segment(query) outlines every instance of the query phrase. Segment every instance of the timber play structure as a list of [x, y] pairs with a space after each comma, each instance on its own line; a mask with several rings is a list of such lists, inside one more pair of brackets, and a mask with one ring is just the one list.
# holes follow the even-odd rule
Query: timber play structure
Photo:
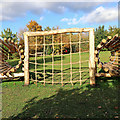
[[[15, 73], [20, 66], [22, 65], [24, 58], [24, 52], [22, 48], [21, 50], [21, 45], [17, 45], [19, 44], [16, 42], [15, 42], [9, 38], [7, 39], [8, 38], [4, 38], [4, 40], [1, 40], [0, 38], [0, 71], [1, 75], [0, 73], [0, 78], [4, 79], [7, 78], [9, 79], [10, 78], [22, 77], [25, 75], [22, 73]], [[14, 66], [9, 65], [9, 63], [5, 61], [8, 59], [9, 51], [11, 54], [18, 53], [19, 55], [19, 59], [20, 59], [18, 63]]]
[[[116, 34], [113, 38], [109, 36], [108, 36], [107, 40], [103, 39], [99, 45], [97, 47], [95, 51], [94, 40], [94, 28], [71, 28], [69, 29], [64, 29], [47, 31], [35, 32], [25, 32], [24, 35], [24, 47], [25, 45], [24, 52], [22, 48], [21, 50], [21, 45], [20, 45], [9, 38], [8, 39], [4, 38], [4, 40], [0, 40], [0, 74], [1, 72], [0, 78], [4, 79], [5, 78], [23, 77], [24, 76], [25, 85], [29, 85], [31, 79], [30, 78], [30, 66], [34, 64], [35, 69], [34, 70], [35, 77], [33, 81], [43, 83], [44, 85], [47, 83], [52, 83], [52, 85], [55, 83], [61, 83], [62, 85], [66, 83], [71, 83], [73, 86], [73, 83], [79, 81], [81, 85], [84, 80], [82, 79], [82, 75], [83, 71], [81, 65], [82, 62], [88, 62], [89, 69], [89, 77], [90, 83], [91, 85], [95, 84], [95, 77], [101, 77], [101, 76], [105, 77], [120, 76], [120, 37]], [[68, 73], [64, 73], [63, 70], [63, 66], [68, 64], [63, 64], [63, 56], [64, 58], [63, 51], [63, 46], [67, 44], [69, 44], [70, 48], [69, 58], [70, 60], [70, 72]], [[16, 52], [19, 54], [19, 59], [20, 59], [17, 65], [16, 66], [12, 66], [7, 63], [9, 62], [6, 62], [8, 53], [9, 50], [12, 54]], [[106, 63], [103, 63], [100, 59], [99, 54], [104, 48], [108, 50], [109, 51], [111, 51], [110, 62]], [[81, 44], [85, 44], [88, 43], [89, 47], [89, 51], [87, 51], [89, 54], [89, 59], [85, 61], [81, 60], [83, 52], [81, 50]], [[77, 44], [79, 48], [78, 54], [79, 59], [76, 63], [72, 62], [72, 54], [73, 56], [72, 50], [72, 46], [73, 44]], [[52, 60], [52, 64], [47, 64], [46, 61], [46, 56], [45, 49], [46, 51], [46, 46], [52, 46], [52, 55], [51, 53]], [[54, 47], [56, 46], [59, 45], [61, 49], [60, 50], [60, 55], [59, 53], [60, 59], [60, 64], [55, 64], [54, 57]], [[73, 74], [75, 73], [76, 74], [77, 72], [73, 72], [73, 64], [78, 64], [79, 74], [79, 78], [77, 81], [73, 80]], [[42, 54], [43, 63], [39, 63], [37, 59], [38, 57], [38, 53], [37, 52], [40, 47], [41, 45], [43, 48]], [[83, 32], [89, 34], [88, 41], [82, 41], [81, 36]], [[34, 47], [34, 51], [34, 56], [35, 60], [31, 62], [30, 60], [30, 56], [33, 55], [33, 54], [30, 53], [30, 47]], [[15, 73], [17, 70], [22, 64], [24, 67], [24, 73]], [[65, 43], [63, 40], [64, 34], [68, 34], [66, 35], [69, 36], [69, 43]], [[61, 69], [59, 73], [55, 73], [54, 69], [55, 68], [53, 67], [58, 65], [62, 66], [60, 67]], [[51, 73], [46, 73], [46, 69], [46, 65], [51, 65]], [[55, 35], [59, 35], [60, 42], [58, 43], [54, 43]], [[43, 67], [43, 72], [38, 72], [37, 69], [37, 65], [42, 65]], [[72, 37], [75, 33], [79, 41], [75, 42], [72, 42]], [[68, 81], [64, 81], [64, 75], [68, 75], [66, 74], [70, 74], [69, 78], [71, 79]], [[60, 77], [60, 81], [55, 82], [55, 74], [58, 74]], [[104, 72], [102, 73], [97, 73], [97, 67], [98, 67], [104, 70]], [[37, 76], [38, 74], [42, 74], [43, 75], [43, 79], [39, 81]], [[46, 74], [50, 74], [51, 76], [51, 81], [47, 81], [46, 76]], [[31, 46], [30, 41], [30, 37], [32, 37], [33, 38], [35, 42]], [[47, 39], [47, 36], [52, 36], [48, 38], [51, 40], [51, 43], [46, 43]], [[39, 44], [39, 38], [41, 37], [43, 42]]]
[[[100, 77], [101, 76], [105, 77], [120, 76], [120, 35], [119, 37], [117, 33], [113, 38], [110, 36], [107, 37], [107, 40], [103, 39], [97, 47], [95, 51], [95, 61], [98, 65], [98, 67], [104, 70], [104, 73], [96, 73], [96, 77]], [[104, 63], [100, 61], [100, 59], [99, 54], [102, 49], [103, 49], [105, 48], [109, 51], [111, 51], [111, 54], [109, 58], [110, 58], [110, 61], [106, 63], [105, 61]]]

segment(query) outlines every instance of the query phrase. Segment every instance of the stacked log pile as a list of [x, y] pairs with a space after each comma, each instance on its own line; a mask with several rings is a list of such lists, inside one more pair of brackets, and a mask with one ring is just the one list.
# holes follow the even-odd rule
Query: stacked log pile
[[[95, 51], [95, 61], [97, 65], [98, 63], [98, 67], [104, 70], [105, 73], [96, 73], [96, 77], [104, 76], [104, 77], [119, 76], [120, 76], [120, 35], [119, 37], [117, 33], [113, 38], [110, 36], [107, 37], [107, 40], [103, 39], [97, 47]], [[99, 54], [102, 49], [103, 49], [105, 48], [109, 51], [111, 51], [110, 61], [108, 63], [104, 63], [100, 61]]]
[[[2, 76], [6, 76], [8, 77], [14, 75], [11, 73], [16, 72], [16, 70], [20, 67], [23, 62], [24, 56], [24, 52], [22, 48], [20, 47], [22, 46], [17, 44], [19, 43], [15, 42], [9, 38], [10, 39], [4, 38], [4, 40], [1, 40], [0, 38], [0, 75]], [[5, 61], [9, 58], [8, 57], [9, 52], [12, 54], [17, 52], [19, 54], [20, 60], [16, 66], [13, 66], [9, 65], [9, 63]]]

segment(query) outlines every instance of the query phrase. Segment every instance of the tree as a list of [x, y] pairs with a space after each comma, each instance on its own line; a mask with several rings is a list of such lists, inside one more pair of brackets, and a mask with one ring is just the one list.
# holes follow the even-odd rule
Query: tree
[[113, 26], [109, 26], [108, 31], [108, 35], [113, 37], [114, 35], [119, 34], [120, 34], [120, 28], [118, 28], [115, 26], [111, 27]]
[[[4, 39], [5, 38], [7, 38], [8, 41], [9, 38], [15, 42], [18, 42], [17, 32], [14, 34], [10, 28], [7, 28], [7, 30], [4, 29], [4, 31], [2, 31], [0, 36]], [[19, 54], [17, 53], [12, 53], [14, 54], [9, 53], [10, 57], [11, 58], [15, 58], [19, 56]], [[5, 46], [3, 47], [9, 51], [7, 47]], [[4, 42], [6, 42], [5, 40]]]
[[14, 42], [17, 41], [18, 41], [17, 35], [17, 31], [15, 34], [11, 32], [13, 31], [9, 29], [11, 28], [7, 28], [7, 30], [4, 29], [4, 31], [0, 33], [2, 34], [0, 36], [3, 38], [8, 38], [6, 39], [11, 38]]
[[[51, 54], [53, 49], [53, 46], [51, 45], [47, 45], [46, 48], [46, 54]], [[53, 42], [56, 43], [60, 43], [61, 39], [61, 37], [58, 33], [57, 35], [54, 35], [54, 41]], [[60, 53], [60, 49], [61, 49], [60, 45], [55, 45], [54, 48], [54, 52], [55, 54], [59, 54]], [[48, 44], [52, 43], [52, 39], [52, 35], [48, 35], [47, 37], [46, 35], [46, 41], [45, 39], [46, 44]], [[48, 25], [44, 30], [45, 31], [56, 30], [61, 28], [58, 26], [50, 28]]]
[[101, 41], [102, 39], [106, 39], [107, 37], [108, 31], [104, 29], [104, 25], [102, 26], [98, 26], [100, 27], [96, 28], [95, 33], [95, 47], [97, 47], [97, 46]]
[[[29, 32], [43, 31], [42, 30], [42, 26], [37, 23], [36, 21], [32, 20], [26, 25], [26, 26]], [[34, 45], [36, 40], [36, 38], [34, 37], [29, 37], [29, 45]], [[43, 37], [37, 37], [37, 42], [38, 44], [42, 44], [43, 42]], [[35, 48], [36, 47], [32, 46], [30, 48], [30, 53], [34, 53], [33, 54], [35, 53]], [[39, 51], [41, 51], [43, 48], [43, 46], [40, 46], [36, 49]]]
[[32, 32], [41, 31], [42, 31], [42, 26], [37, 23], [36, 21], [32, 20], [26, 25], [28, 29], [28, 31]]
[[23, 33], [26, 32], [27, 32], [27, 28], [23, 28], [25, 29], [20, 29], [17, 35], [19, 40], [19, 44], [23, 46], [21, 47], [24, 48], [24, 37]]

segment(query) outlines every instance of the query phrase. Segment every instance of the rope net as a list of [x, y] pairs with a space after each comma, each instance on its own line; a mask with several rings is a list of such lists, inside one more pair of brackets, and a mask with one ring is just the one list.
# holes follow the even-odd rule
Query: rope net
[[81, 86], [83, 82], [89, 82], [89, 39], [88, 32], [84, 33], [85, 32], [80, 32], [78, 33], [64, 33], [52, 35], [42, 35], [31, 37], [29, 37], [29, 65], [30, 79], [31, 81], [40, 82], [44, 84], [45, 86], [45, 83], [51, 83], [52, 85], [56, 83], [61, 83], [62, 85], [66, 83], [71, 83], [71, 85], [72, 85], [78, 81]]

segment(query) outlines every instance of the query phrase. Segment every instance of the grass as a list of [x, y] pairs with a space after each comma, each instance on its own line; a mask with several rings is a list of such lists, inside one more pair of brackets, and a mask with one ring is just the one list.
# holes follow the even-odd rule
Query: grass
[[[71, 72], [70, 63], [70, 56], [68, 53], [67, 55], [63, 55], [63, 64], [67, 64], [68, 65], [63, 65], [63, 73], [68, 73], [63, 75], [63, 81], [65, 82], [70, 81]], [[75, 54], [73, 54], [72, 57], [72, 62], [76, 64], [73, 64], [72, 67], [72, 72], [76, 72], [78, 73], [73, 73], [72, 76], [72, 80], [75, 81], [79, 81], [79, 75], [80, 77], [79, 68], [79, 63], [75, 63], [75, 62], [79, 62], [79, 53]], [[61, 74], [56, 74], [56, 73], [60, 73], [61, 71], [61, 56], [56, 55], [55, 57], [54, 55], [54, 64], [60, 64], [58, 65], [54, 65], [54, 74], [55, 72], [54, 76], [53, 76], [54, 78], [54, 82], [61, 82]], [[50, 56], [46, 56], [45, 59], [46, 64], [51, 64], [49, 65], [45, 65], [46, 81], [52, 82], [52, 75], [48, 74], [51, 73], [52, 73], [52, 57]], [[42, 73], [44, 72], [43, 65], [37, 65], [37, 72], [40, 72], [36, 75], [39, 76], [36, 78], [40, 81], [44, 79], [44, 77]], [[82, 66], [82, 70], [86, 70], [87, 71], [82, 74], [82, 79], [84, 79], [89, 78], [88, 71], [88, 62], [84, 62], [86, 63], [82, 63], [81, 68]], [[30, 78], [33, 79], [35, 79], [35, 74], [32, 72], [36, 71], [34, 70], [35, 66], [34, 64], [30, 64], [30, 70], [32, 71], [31, 74]], [[84, 53], [81, 54], [82, 58], [81, 56], [82, 61], [88, 60], [89, 58], [89, 54], [87, 53], [82, 54]], [[41, 57], [37, 57], [37, 62], [39, 63], [43, 63], [43, 58]], [[33, 56], [31, 59], [30, 57], [30, 62], [35, 62], [35, 58]]]
[[[47, 84], [44, 86], [40, 83], [36, 84], [32, 84], [32, 83], [28, 86], [22, 86], [24, 85], [24, 81], [20, 80], [15, 80], [8, 81], [6, 80], [2, 82], [2, 117], [5, 118], [13, 119], [32, 118], [110, 118], [118, 118], [119, 112], [118, 103], [119, 103], [118, 99], [119, 95], [118, 92], [120, 87], [119, 84], [119, 78], [113, 77], [111, 78], [100, 78], [96, 79], [96, 87], [92, 87], [88, 84], [82, 84], [82, 86], [81, 87], [78, 81], [74, 86], [71, 86], [71, 84], [67, 84], [62, 87], [61, 84], [57, 84], [52, 86], [51, 84]], [[66, 55], [64, 58], [64, 62], [68, 62], [70, 57]], [[83, 59], [87, 59], [88, 55], [83, 54]], [[60, 68], [55, 66], [55, 70], [60, 70]], [[56, 63], [60, 62], [58, 58], [59, 56], [56, 59]], [[74, 59], [74, 61], [78, 59], [77, 55]], [[38, 70], [42, 70], [42, 67], [39, 67]], [[46, 66], [46, 69], [49, 69], [49, 66]], [[107, 57], [104, 57], [103, 60], [107, 59]], [[106, 55], [110, 56], [109, 55], [106, 51]], [[84, 67], [87, 64], [83, 64]], [[41, 58], [39, 58], [40, 62]], [[31, 69], [34, 67], [33, 65]], [[66, 70], [66, 68], [63, 69]], [[88, 73], [87, 76], [89, 76]], [[100, 53], [103, 54], [105, 53]]]

